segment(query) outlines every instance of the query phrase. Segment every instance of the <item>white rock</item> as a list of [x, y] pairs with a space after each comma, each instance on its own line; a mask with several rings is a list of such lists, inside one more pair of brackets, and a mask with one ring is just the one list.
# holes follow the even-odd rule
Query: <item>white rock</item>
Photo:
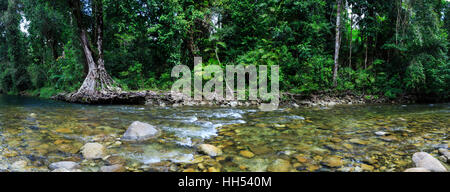
[[56, 169], [51, 172], [83, 172], [79, 169], [73, 169], [59, 168], [60, 169]]
[[26, 163], [28, 162], [24, 160], [20, 160], [15, 162], [11, 165], [11, 169], [21, 171], [26, 167], [28, 163]]
[[238, 104], [238, 102], [236, 101], [232, 101], [229, 103], [231, 107], [236, 107]]
[[420, 167], [416, 168], [410, 168], [405, 170], [404, 172], [432, 172], [430, 170]]
[[425, 152], [416, 152], [412, 157], [413, 162], [415, 163], [416, 167], [424, 168], [429, 170], [433, 172], [446, 172], [447, 170], [441, 163], [441, 162], [429, 154]]
[[384, 136], [388, 134], [387, 132], [382, 131], [378, 131], [374, 133], [378, 136]]
[[445, 157], [448, 163], [450, 160], [450, 151], [449, 150], [444, 148], [440, 148], [439, 151], [439, 153]]
[[210, 156], [218, 156], [222, 154], [222, 150], [212, 145], [208, 144], [200, 144], [198, 147], [199, 150], [204, 153]]
[[160, 131], [156, 128], [153, 126], [149, 124], [137, 121], [136, 121], [132, 123], [124, 134], [122, 138], [122, 140], [127, 141], [142, 141], [156, 137], [159, 133]]
[[60, 169], [62, 168], [70, 170], [72, 169], [76, 169], [80, 168], [80, 165], [78, 163], [71, 161], [62, 161], [58, 162], [52, 163], [49, 165], [49, 167], [51, 170]]
[[84, 158], [87, 159], [100, 159], [105, 156], [105, 147], [102, 145], [98, 143], [86, 143], [81, 149], [81, 153], [82, 153]]
[[124, 172], [125, 170], [125, 168], [121, 165], [115, 164], [117, 165], [105, 166], [101, 167], [100, 170], [102, 172]]

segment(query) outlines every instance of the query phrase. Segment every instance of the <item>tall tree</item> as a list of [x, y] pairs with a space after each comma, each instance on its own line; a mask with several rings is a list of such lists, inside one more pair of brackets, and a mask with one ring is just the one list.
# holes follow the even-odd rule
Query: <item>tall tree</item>
[[72, 14], [76, 21], [80, 39], [85, 57], [88, 65], [88, 73], [81, 87], [72, 97], [73, 99], [78, 100], [82, 99], [87, 100], [94, 100], [98, 97], [100, 97], [112, 92], [120, 91], [120, 88], [116, 85], [111, 77], [107, 72], [105, 68], [103, 54], [103, 5], [102, 0], [93, 0], [93, 6], [95, 13], [96, 24], [94, 25], [96, 34], [94, 35], [97, 39], [98, 58], [96, 62], [94, 56], [88, 36], [85, 24], [84, 25], [83, 19], [82, 2], [79, 0], [69, 0], [69, 4], [72, 10]]
[[336, 29], [335, 46], [334, 61], [333, 80], [333, 86], [336, 87], [337, 85], [338, 72], [339, 64], [339, 58], [340, 42], [341, 24], [341, 0], [337, 0], [337, 5], [336, 24]]

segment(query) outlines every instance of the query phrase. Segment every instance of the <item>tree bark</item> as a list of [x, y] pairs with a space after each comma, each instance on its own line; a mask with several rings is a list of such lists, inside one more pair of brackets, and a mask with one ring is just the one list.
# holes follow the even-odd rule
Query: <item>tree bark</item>
[[96, 15], [97, 47], [99, 55], [97, 64], [94, 59], [93, 54], [86, 30], [83, 25], [82, 15], [81, 8], [81, 4], [80, 0], [70, 0], [69, 3], [72, 9], [72, 13], [76, 19], [77, 25], [79, 31], [80, 39], [81, 43], [88, 67], [88, 72], [84, 81], [82, 85], [76, 93], [72, 96], [75, 100], [79, 100], [83, 99], [92, 100], [103, 95], [107, 94], [109, 92], [119, 91], [120, 89], [118, 87], [114, 87], [114, 82], [105, 69], [103, 55], [103, 49], [102, 45], [103, 35], [103, 14], [101, 0], [95, 1], [96, 5]]
[[[349, 68], [352, 69], [352, 48], [353, 32], [353, 14], [354, 13], [350, 12], [350, 26], [349, 43]], [[352, 7], [350, 4], [349, 7], [350, 11], [352, 11]]]
[[337, 0], [337, 7], [336, 26], [336, 30], [335, 49], [334, 61], [333, 80], [333, 86], [336, 87], [337, 87], [337, 80], [339, 64], [339, 59], [340, 41], [340, 24], [341, 4], [341, 0]]

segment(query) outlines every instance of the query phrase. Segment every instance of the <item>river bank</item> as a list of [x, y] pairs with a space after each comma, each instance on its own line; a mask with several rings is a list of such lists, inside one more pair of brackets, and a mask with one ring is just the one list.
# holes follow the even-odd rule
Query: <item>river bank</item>
[[[258, 106], [265, 101], [258, 100], [242, 101], [231, 101], [227, 100], [217, 101], [203, 101], [175, 99], [169, 91], [153, 91], [147, 90], [145, 91], [136, 91], [116, 93], [100, 96], [95, 100], [81, 100], [70, 97], [73, 94], [65, 93], [61, 93], [51, 97], [51, 99], [73, 103], [92, 104], [128, 104], [141, 105], [164, 106], [171, 106], [175, 107], [184, 106], [207, 106], [230, 107], [245, 106], [243, 107]], [[285, 92], [280, 94], [280, 106], [296, 107], [322, 107], [340, 105], [365, 104], [402, 104], [423, 103], [422, 99], [413, 95], [404, 95], [394, 99], [390, 99], [384, 96], [376, 95], [357, 94], [350, 91], [343, 92], [321, 92], [309, 94], [297, 94]], [[437, 102], [446, 102], [446, 100], [434, 100]]]

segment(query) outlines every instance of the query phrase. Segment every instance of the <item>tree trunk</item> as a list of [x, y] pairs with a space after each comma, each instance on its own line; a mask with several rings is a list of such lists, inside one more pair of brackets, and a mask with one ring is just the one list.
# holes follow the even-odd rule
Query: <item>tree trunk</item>
[[[349, 68], [352, 69], [352, 48], [353, 32], [353, 14], [351, 11], [350, 16], [350, 26], [349, 43]], [[350, 11], [352, 8], [350, 5], [349, 7]]]
[[82, 21], [81, 4], [80, 0], [70, 0], [70, 5], [72, 9], [73, 14], [76, 19], [77, 24], [80, 35], [80, 39], [88, 68], [88, 72], [86, 77], [82, 85], [76, 93], [72, 96], [75, 100], [79, 100], [83, 99], [91, 100], [106, 94], [109, 92], [119, 91], [120, 89], [118, 87], [114, 87], [114, 82], [105, 69], [103, 55], [103, 49], [102, 45], [103, 35], [103, 14], [101, 0], [95, 1], [96, 5], [96, 18], [97, 22], [96, 26], [97, 36], [97, 45], [99, 55], [97, 64], [94, 59], [93, 54], [86, 30], [85, 29]]
[[340, 41], [340, 24], [341, 0], [337, 0], [337, 7], [336, 26], [336, 30], [335, 49], [334, 62], [333, 81], [333, 86], [336, 87], [337, 87], [337, 80], [339, 64], [339, 59]]

